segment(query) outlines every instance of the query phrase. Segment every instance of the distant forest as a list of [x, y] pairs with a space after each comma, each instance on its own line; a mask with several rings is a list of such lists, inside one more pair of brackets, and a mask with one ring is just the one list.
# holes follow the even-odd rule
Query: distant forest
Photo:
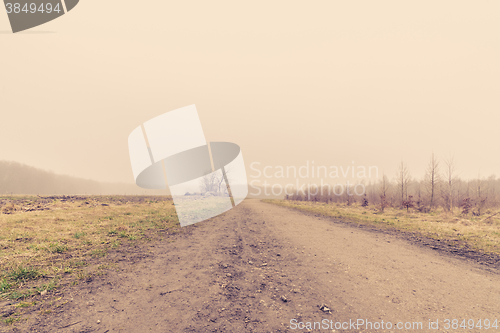
[[[465, 180], [458, 177], [456, 163], [453, 157], [448, 158], [440, 162], [432, 153], [425, 174], [420, 178], [413, 178], [406, 163], [401, 162], [396, 173], [392, 179], [384, 174], [378, 182], [372, 183], [361, 182], [357, 184], [343, 185], [343, 192], [339, 189], [334, 193], [335, 188], [331, 186], [326, 186], [322, 189], [315, 186], [310, 186], [304, 190], [287, 191], [294, 194], [284, 197], [289, 200], [343, 203], [347, 205], [358, 204], [363, 206], [374, 205], [381, 211], [388, 207], [399, 208], [409, 211], [430, 212], [438, 209], [468, 215], [480, 216], [490, 209], [500, 207], [500, 180], [493, 175], [486, 178], [479, 175], [474, 179]], [[360, 188], [364, 188], [363, 193]]]
[[13, 194], [37, 194], [41, 195], [70, 194], [107, 195], [118, 194], [122, 195], [126, 194], [137, 195], [145, 194], [150, 195], [164, 195], [168, 194], [166, 190], [146, 190], [139, 187], [134, 184], [118, 183], [107, 183], [56, 174], [52, 172], [46, 171], [30, 166], [15, 162], [7, 161], [0, 161], [0, 195]]

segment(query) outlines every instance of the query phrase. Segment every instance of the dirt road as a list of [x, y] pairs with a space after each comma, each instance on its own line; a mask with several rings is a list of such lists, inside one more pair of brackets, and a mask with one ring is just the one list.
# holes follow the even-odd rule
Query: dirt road
[[[422, 329], [400, 330], [407, 332], [498, 332], [493, 328], [486, 330], [460, 328], [463, 319], [490, 320], [500, 319], [500, 277], [497, 272], [487, 270], [474, 263], [444, 255], [431, 249], [417, 246], [397, 237], [338, 224], [328, 219], [312, 216], [253, 200], [247, 200], [235, 209], [203, 223], [185, 228], [183, 233], [134, 253], [132, 257], [117, 254], [118, 269], [90, 282], [65, 290], [61, 296], [67, 302], [51, 314], [38, 316], [29, 323], [28, 331], [43, 332], [306, 332], [299, 323], [323, 321], [323, 330], [316, 328], [317, 332], [375, 332], [364, 324], [354, 329], [348, 321], [367, 320], [375, 326], [392, 324], [393, 328], [376, 331], [397, 332], [397, 325], [422, 325]], [[446, 319], [459, 319], [457, 329], [446, 329]], [[438, 323], [435, 330], [429, 329], [429, 320]]]

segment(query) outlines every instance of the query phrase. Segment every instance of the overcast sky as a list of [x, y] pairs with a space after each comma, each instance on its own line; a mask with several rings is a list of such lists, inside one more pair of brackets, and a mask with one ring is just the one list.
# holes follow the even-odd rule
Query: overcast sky
[[16, 161], [59, 173], [103, 181], [133, 182], [127, 144], [128, 134], [143, 122], [165, 112], [196, 103], [207, 141], [228, 141], [240, 144], [249, 176], [256, 174], [248, 167], [254, 162], [274, 166], [300, 166], [309, 161], [326, 166], [373, 165], [393, 177], [401, 159], [407, 163], [413, 176], [422, 177], [432, 151], [440, 158], [454, 154], [461, 177], [500, 175], [499, 133], [500, 103], [500, 1], [442, 1], [164, 1], [142, 2], [122, 0], [93, 1], [81, 0], [79, 5], [63, 17], [24, 33], [11, 34], [6, 13], [0, 14], [0, 159]]

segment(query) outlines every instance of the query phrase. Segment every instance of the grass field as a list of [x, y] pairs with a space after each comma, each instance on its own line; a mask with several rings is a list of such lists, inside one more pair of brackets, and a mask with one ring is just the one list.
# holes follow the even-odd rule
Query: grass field
[[479, 217], [462, 216], [458, 211], [454, 214], [440, 210], [428, 213], [421, 213], [392, 208], [386, 208], [382, 214], [377, 207], [371, 206], [363, 207], [359, 205], [348, 206], [340, 204], [330, 203], [331, 204], [303, 201], [269, 200], [264, 201], [286, 207], [297, 209], [302, 211], [340, 219], [343, 221], [372, 226], [381, 229], [412, 232], [425, 237], [465, 245], [481, 253], [500, 255], [500, 214], [493, 216], [498, 211], [491, 211]]
[[[107, 259], [108, 253], [123, 246], [135, 246], [145, 242], [162, 239], [165, 234], [177, 233], [180, 229], [172, 200], [168, 197], [132, 196], [71, 196], [49, 197], [27, 196], [0, 197], [0, 299], [15, 301], [18, 309], [32, 305], [32, 296], [45, 293], [64, 285], [75, 285], [96, 275], [105, 274], [106, 270], [113, 268], [113, 263]], [[2, 319], [7, 323], [17, 320], [20, 316], [10, 315]]]

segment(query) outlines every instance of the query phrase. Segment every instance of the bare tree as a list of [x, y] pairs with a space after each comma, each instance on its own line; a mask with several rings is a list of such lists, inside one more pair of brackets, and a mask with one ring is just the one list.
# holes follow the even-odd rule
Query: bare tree
[[[230, 190], [229, 187], [229, 181], [231, 172], [231, 168], [227, 166], [220, 168], [221, 172], [221, 175], [217, 177], [217, 189], [218, 193], [223, 194], [225, 190], [228, 194]], [[223, 182], [225, 182], [225, 188], [223, 187], [221, 188]]]
[[445, 189], [443, 193], [444, 195], [445, 203], [444, 207], [448, 210], [453, 213], [453, 191], [455, 183], [456, 163], [452, 154], [444, 161], [445, 165], [445, 178], [446, 180]]
[[494, 175], [490, 175], [487, 180], [486, 182], [488, 186], [489, 190], [488, 202], [492, 201], [493, 203], [497, 202], [497, 192], [495, 186], [496, 180], [496, 176]]
[[355, 200], [353, 196], [353, 191], [352, 191], [354, 187], [348, 182], [347, 182], [345, 186], [345, 193], [344, 191], [346, 198], [346, 202], [347, 206], [350, 206]]
[[426, 171], [425, 179], [424, 180], [427, 191], [429, 195], [429, 205], [431, 209], [434, 208], [435, 200], [435, 196], [437, 188], [440, 182], [439, 167], [439, 163], [436, 159], [434, 153], [432, 153], [430, 161], [428, 167]]
[[411, 178], [409, 170], [406, 164], [402, 160], [399, 168], [397, 176], [397, 183], [400, 196], [400, 203], [401, 207], [402, 207], [404, 203], [408, 198], [408, 188]]
[[412, 208], [418, 208], [416, 209], [420, 212], [427, 212], [423, 197], [422, 192], [422, 187], [425, 186], [425, 180], [423, 181], [419, 181], [415, 182], [414, 186], [416, 187], [415, 193], [417, 194], [417, 199], [414, 203], [414, 207]]
[[484, 181], [481, 178], [479, 174], [477, 180], [476, 185], [476, 197], [477, 195], [476, 204], [476, 214], [472, 213], [475, 215], [480, 216], [482, 213], [482, 209], [484, 206], [486, 202], [488, 197], [487, 198]]
[[380, 192], [379, 190], [380, 199], [380, 209], [383, 214], [385, 208], [388, 206], [387, 197], [388, 192], [389, 188], [389, 180], [388, 180], [386, 175], [384, 173], [382, 179], [380, 186]]
[[219, 184], [219, 180], [216, 173], [215, 172], [211, 172], [207, 174], [200, 180], [200, 189], [202, 193], [211, 192], [217, 192], [217, 191]]

